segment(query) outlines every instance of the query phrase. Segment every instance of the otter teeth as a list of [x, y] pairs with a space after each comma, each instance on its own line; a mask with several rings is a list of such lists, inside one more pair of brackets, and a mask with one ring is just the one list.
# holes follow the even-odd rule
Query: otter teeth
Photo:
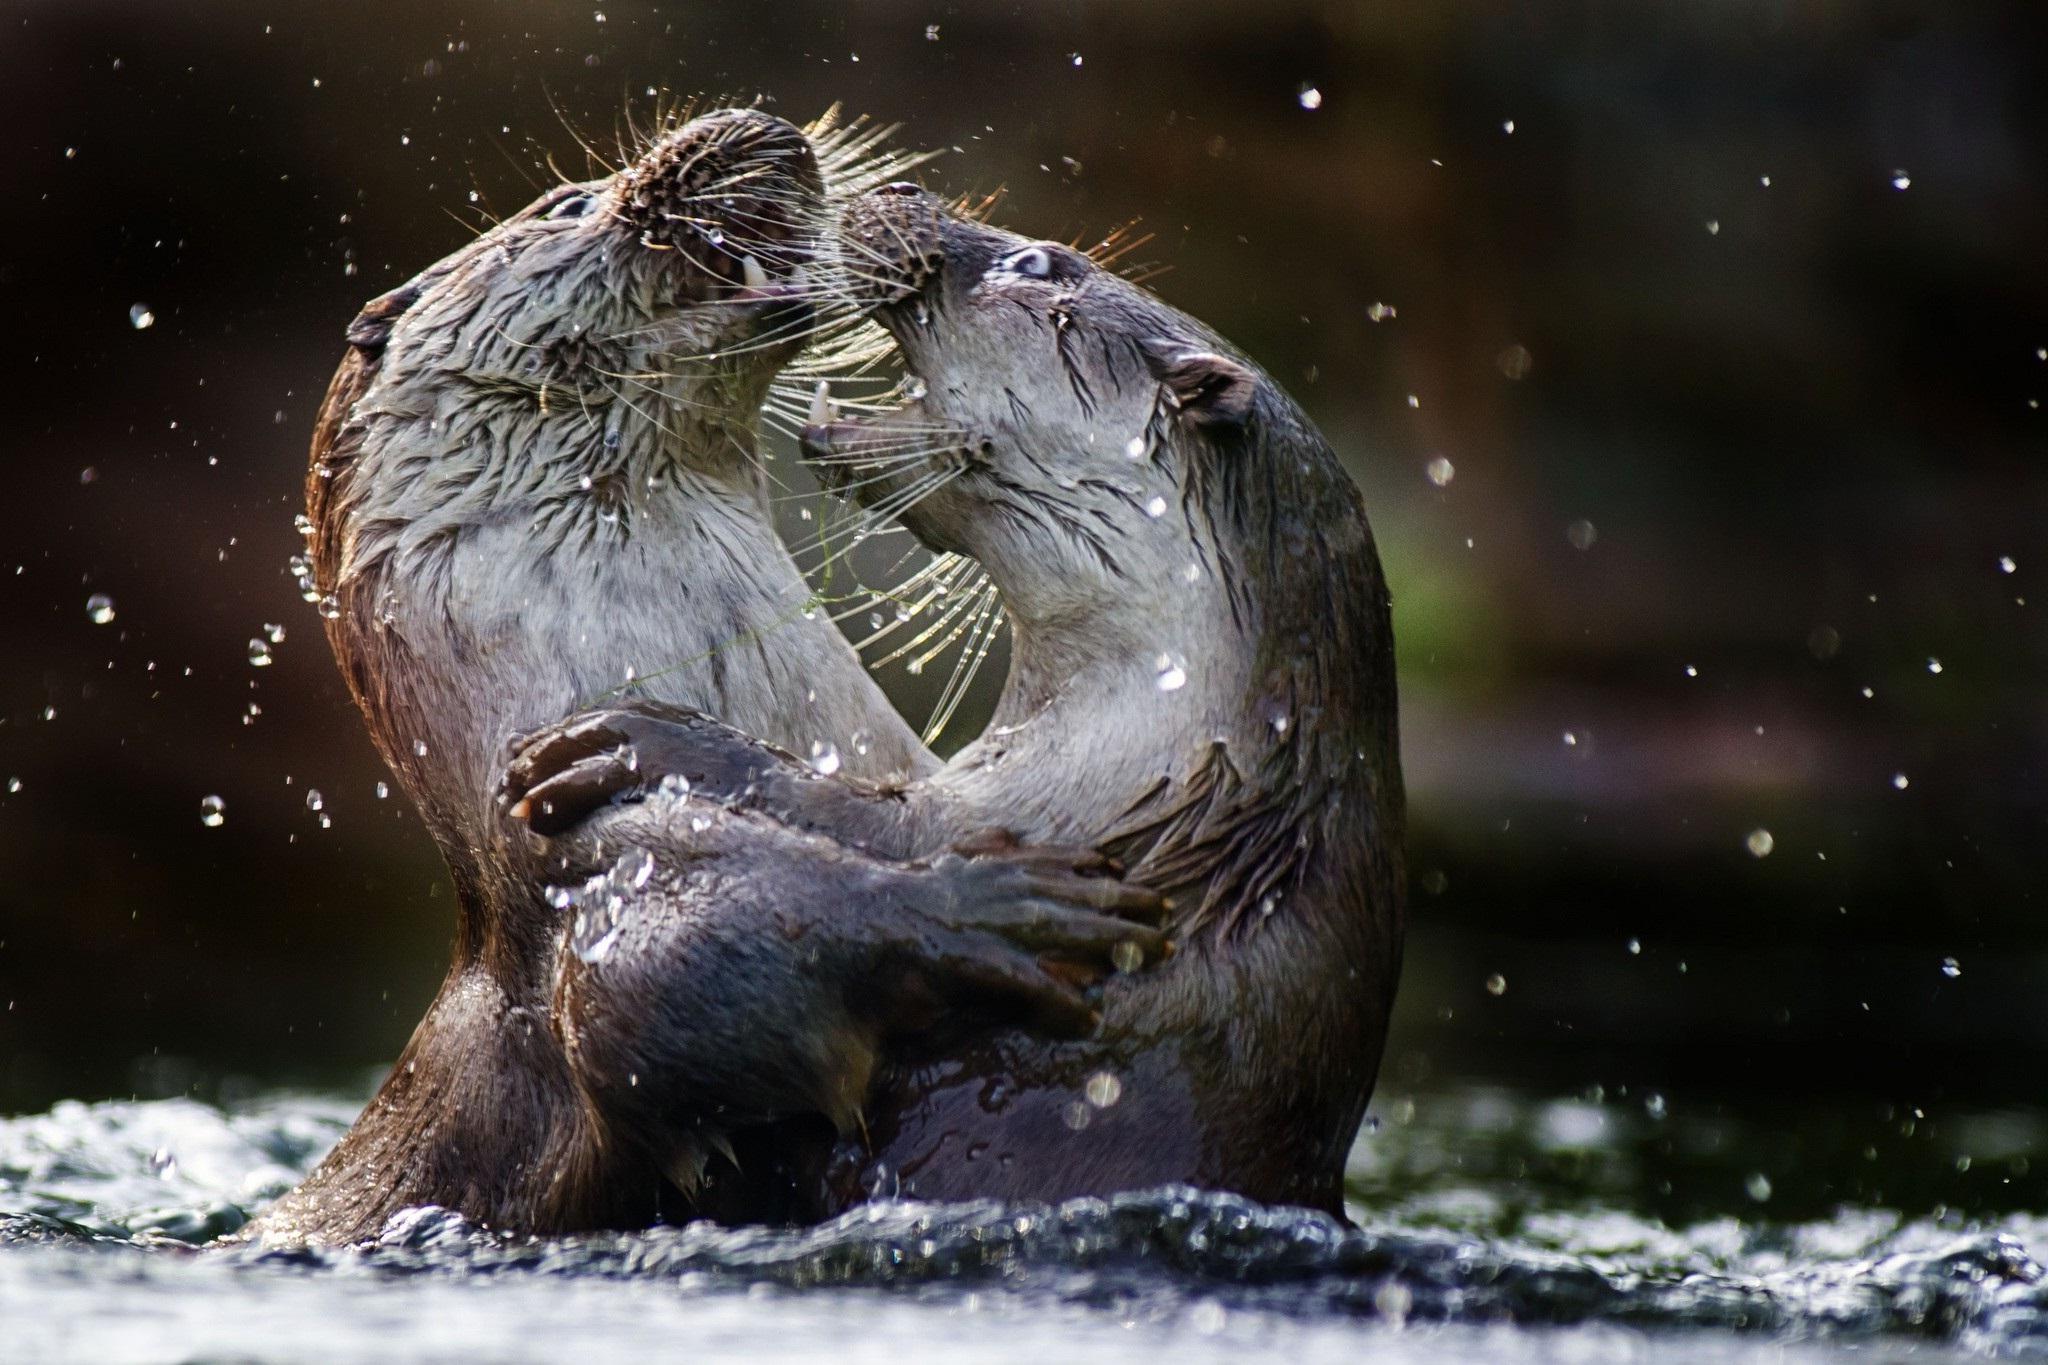
[[742, 257], [740, 261], [744, 286], [751, 288], [762, 288], [768, 284], [768, 278], [763, 268], [753, 255], [749, 254]]
[[830, 398], [828, 381], [820, 379], [815, 386], [808, 416], [809, 424], [813, 426], [827, 426], [837, 420], [838, 412], [837, 404]]

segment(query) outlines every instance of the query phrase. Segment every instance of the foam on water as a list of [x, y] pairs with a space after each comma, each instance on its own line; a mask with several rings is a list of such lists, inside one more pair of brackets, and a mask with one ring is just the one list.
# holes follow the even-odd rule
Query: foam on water
[[[1477, 1175], [1446, 1176], [1463, 1161], [1443, 1127], [1411, 1124], [1363, 1140], [1354, 1164], [1357, 1228], [1316, 1213], [1263, 1208], [1231, 1197], [1177, 1189], [1048, 1207], [882, 1203], [808, 1230], [691, 1227], [546, 1240], [501, 1235], [434, 1208], [395, 1217], [374, 1246], [346, 1252], [197, 1251], [289, 1186], [345, 1128], [355, 1106], [333, 1098], [279, 1097], [226, 1110], [189, 1100], [60, 1105], [46, 1114], [0, 1121], [0, 1317], [22, 1358], [180, 1359], [198, 1356], [438, 1359], [470, 1354], [525, 1359], [685, 1348], [857, 1360], [949, 1351], [1003, 1359], [1241, 1358], [1248, 1345], [1310, 1359], [1596, 1361], [1664, 1358], [1680, 1344], [1689, 1359], [1921, 1358], [1957, 1352], [2048, 1357], [2048, 1220], [2016, 1215], [1973, 1221], [1846, 1205], [1824, 1218], [1779, 1223], [1723, 1216], [1677, 1226], [1584, 1194], [1620, 1161], [1626, 1135], [1580, 1102], [1531, 1102], [1485, 1092], [1438, 1100], [1431, 1109], [1467, 1138]], [[1573, 1199], [1537, 1170], [1525, 1184], [1488, 1172], [1506, 1134], [1575, 1146], [1585, 1177]]]

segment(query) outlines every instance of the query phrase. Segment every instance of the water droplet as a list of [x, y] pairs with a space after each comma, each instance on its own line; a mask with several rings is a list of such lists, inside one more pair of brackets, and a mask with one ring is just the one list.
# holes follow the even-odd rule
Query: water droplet
[[1185, 686], [1187, 679], [1185, 661], [1167, 653], [1161, 653], [1155, 659], [1155, 684], [1158, 690], [1165, 692], [1175, 691]]
[[1145, 510], [1148, 516], [1155, 518], [1163, 517], [1167, 509], [1167, 503], [1165, 497], [1158, 495], [1154, 495], [1145, 503]]
[[87, 600], [86, 609], [89, 620], [96, 624], [107, 624], [115, 619], [116, 613], [114, 601], [110, 596], [103, 594], [94, 594]]
[[1533, 368], [1533, 354], [1524, 346], [1516, 342], [1504, 348], [1496, 357], [1496, 367], [1504, 377], [1512, 381], [1520, 381], [1526, 378]]
[[858, 755], [865, 756], [870, 752], [872, 745], [872, 739], [868, 732], [857, 728], [850, 737], [850, 741], [854, 750]]
[[1761, 859], [1770, 855], [1775, 847], [1774, 837], [1768, 829], [1758, 828], [1749, 833], [1745, 840], [1745, 845], [1753, 857]]
[[305, 799], [305, 805], [309, 811], [318, 812], [324, 808], [324, 799], [320, 791], [316, 788], [308, 788]]
[[1905, 772], [1896, 772], [1891, 779], [1891, 784], [1895, 789], [1903, 791], [1908, 788], [1910, 780]]
[[261, 638], [253, 638], [249, 641], [248, 652], [248, 662], [255, 667], [266, 667], [272, 664], [273, 656], [269, 644]]
[[1942, 663], [1938, 658], [1933, 657], [1929, 657], [1926, 664], [1927, 671], [1931, 674], [1941, 674], [1944, 670]]
[[217, 795], [207, 795], [200, 802], [201, 821], [204, 826], [211, 828], [221, 826], [225, 819], [225, 800]]
[[1502, 126], [1504, 133], [1511, 136], [1516, 130], [1516, 122], [1512, 119], [1508, 119], [1503, 122]]
[[1719, 220], [1715, 219], [1710, 219], [1705, 221], [1705, 226], [1707, 233], [1711, 236], [1718, 236], [1721, 226]]
[[836, 745], [829, 741], [814, 741], [810, 746], [810, 765], [822, 775], [829, 776], [839, 771], [842, 763], [841, 757]]
[[1114, 945], [1111, 950], [1112, 963], [1118, 971], [1128, 973], [1137, 971], [1143, 964], [1143, 951], [1137, 943], [1129, 940], [1123, 940]]
[[2015, 560], [2009, 556], [2000, 556], [1997, 562], [1999, 568], [2003, 573], [2010, 574], [2016, 572], [2017, 565]]
[[1642, 949], [1642, 945], [1640, 939], [1632, 937], [1627, 940], [1626, 947], [1628, 953], [1633, 956], [1640, 956]]
[[1144, 460], [1148, 452], [1148, 447], [1145, 435], [1133, 436], [1125, 445], [1124, 452], [1127, 458], [1135, 462]]
[[1110, 1071], [1100, 1071], [1091, 1075], [1085, 1084], [1084, 1093], [1089, 1103], [1099, 1109], [1106, 1109], [1116, 1104], [1121, 1097], [1122, 1087], [1120, 1079]]
[[1747, 1177], [1744, 1188], [1750, 1199], [1759, 1203], [1767, 1202], [1772, 1194], [1772, 1185], [1767, 1176], [1760, 1172], [1753, 1172]]
[[1314, 84], [1305, 82], [1298, 87], [1297, 100], [1301, 108], [1312, 111], [1322, 108], [1323, 94]]
[[423, 739], [416, 739], [413, 744], [413, 751], [416, 756], [423, 757], [427, 755], [428, 751], [428, 747], [426, 743]]
[[1944, 976], [1952, 979], [1957, 978], [1962, 974], [1958, 960], [1954, 956], [1943, 958], [1940, 970]]
[[1380, 301], [1376, 301], [1366, 308], [1366, 314], [1369, 320], [1376, 323], [1395, 318], [1399, 315], [1396, 306]]
[[1093, 1112], [1090, 1106], [1083, 1101], [1077, 1100], [1066, 1105], [1062, 1111], [1062, 1120], [1070, 1130], [1080, 1131], [1088, 1127], [1092, 1119]]
[[145, 330], [154, 325], [156, 318], [151, 308], [145, 303], [137, 302], [129, 308], [128, 316], [132, 327], [136, 330]]
[[1890, 182], [1894, 190], [1903, 191], [1909, 188], [1912, 182], [1909, 173], [1903, 169], [1895, 169]]
[[929, 42], [936, 42], [940, 40], [940, 25], [936, 24], [928, 24], [925, 29], [925, 40]]
[[1566, 731], [1563, 735], [1563, 742], [1566, 747], [1576, 747], [1579, 742], [1577, 734], [1571, 731]]
[[1648, 1092], [1644, 1099], [1644, 1108], [1647, 1115], [1654, 1120], [1660, 1120], [1666, 1117], [1668, 1110], [1668, 1105], [1664, 1096], [1657, 1092]]
[[383, 781], [378, 781], [375, 785], [374, 791], [376, 798], [380, 800], [387, 799], [390, 793], [389, 785]]
[[1488, 994], [1495, 997], [1503, 996], [1508, 985], [1503, 974], [1495, 973], [1488, 976], [1485, 982], [1485, 988]]
[[6, 786], [7, 792], [11, 794], [18, 793], [23, 789], [23, 780], [17, 776], [9, 779]]
[[1425, 467], [1426, 478], [1437, 487], [1447, 486], [1455, 476], [1455, 468], [1452, 461], [1445, 456], [1439, 455], [1429, 460]]
[[1697, 678], [1699, 671], [1696, 665], [1687, 665], [1684, 669], [1685, 676], [1689, 678]]
[[1078, 68], [1084, 64], [1084, 56], [1077, 51], [1071, 54], [1071, 64]]
[[263, 636], [269, 643], [276, 644], [284, 642], [286, 630], [283, 625], [265, 623], [262, 628]]
[[1183, 568], [1181, 575], [1185, 582], [1192, 584], [1199, 581], [1202, 573], [1200, 564], [1191, 562]]
[[1597, 529], [1590, 520], [1580, 519], [1569, 524], [1565, 532], [1566, 539], [1574, 548], [1583, 551], [1587, 550], [1597, 541], [1598, 535]]

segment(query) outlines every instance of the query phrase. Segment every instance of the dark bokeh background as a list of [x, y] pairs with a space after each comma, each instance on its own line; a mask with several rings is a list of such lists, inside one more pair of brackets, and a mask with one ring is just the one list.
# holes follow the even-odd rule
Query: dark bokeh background
[[[927, 175], [946, 189], [1008, 187], [1001, 220], [1044, 236], [1085, 238], [1142, 215], [1163, 294], [1247, 346], [1324, 425], [1366, 490], [1395, 592], [1413, 825], [1414, 932], [1386, 1085], [1398, 1094], [1457, 1078], [1829, 1115], [1838, 1146], [1911, 1114], [2038, 1104], [2048, 1070], [2044, 677], [2048, 399], [2048, 9], [1935, 0], [1558, 3], [684, 4], [65, 4], [0, 8], [0, 312], [0, 1023], [0, 1110], [61, 1098], [354, 1078], [398, 1049], [444, 966], [451, 904], [433, 847], [383, 777], [287, 568], [310, 421], [353, 309], [530, 197], [549, 157], [581, 174], [576, 131], [609, 143], [622, 111], [677, 94], [756, 95], [800, 121], [839, 99], [949, 153]], [[250, 640], [282, 624], [271, 667], [250, 666]], [[207, 795], [226, 799], [225, 825], [201, 826]]]

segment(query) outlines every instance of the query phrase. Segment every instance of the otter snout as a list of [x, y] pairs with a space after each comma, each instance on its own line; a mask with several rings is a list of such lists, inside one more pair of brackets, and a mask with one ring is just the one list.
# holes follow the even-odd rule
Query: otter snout
[[852, 294], [869, 309], [899, 302], [923, 290], [945, 263], [944, 229], [949, 215], [946, 204], [935, 195], [910, 182], [891, 182], [852, 199], [841, 215], [840, 246]]
[[724, 109], [703, 115], [657, 138], [613, 179], [609, 195], [611, 214], [636, 231], [643, 246], [674, 252], [692, 271], [711, 282], [769, 294], [811, 260], [823, 213], [823, 180], [811, 145], [801, 130], [782, 119], [755, 109]]

